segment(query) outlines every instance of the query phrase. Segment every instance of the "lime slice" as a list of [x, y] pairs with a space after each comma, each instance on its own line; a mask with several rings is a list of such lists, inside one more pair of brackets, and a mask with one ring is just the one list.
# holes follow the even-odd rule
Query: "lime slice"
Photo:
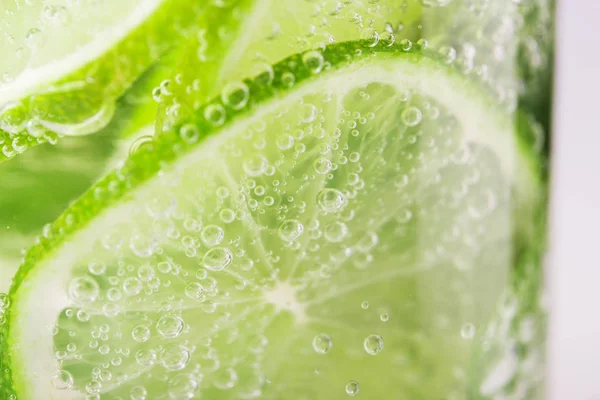
[[[473, 382], [466, 374], [477, 350], [478, 336], [496, 315], [496, 305], [511, 279], [513, 239], [520, 227], [511, 223], [514, 210], [531, 202], [541, 185], [530, 165], [534, 156], [515, 144], [511, 116], [502, 112], [457, 72], [414, 48], [406, 52], [399, 44], [360, 42], [338, 44], [292, 56], [272, 67], [273, 77], [266, 83], [263, 76], [240, 82], [200, 108], [195, 116], [138, 149], [123, 167], [110, 174], [62, 215], [28, 253], [13, 286], [2, 317], [4, 324], [0, 339], [2, 382], [6, 397], [16, 394], [19, 399], [69, 398], [268, 399], [330, 399], [358, 395], [368, 399], [389, 398], [390, 392], [407, 399], [439, 399], [479, 389], [488, 377]], [[477, 370], [493, 373], [484, 363]]]
[[[329, 44], [361, 39], [369, 40], [373, 46], [380, 41], [388, 43], [404, 40], [405, 47], [412, 45], [410, 39], [417, 40], [420, 34], [417, 27], [421, 17], [421, 3], [417, 0], [357, 0], [340, 2], [335, 0], [301, 1], [291, 3], [275, 0], [238, 0], [209, 6], [197, 22], [198, 33], [187, 42], [187, 51], [176, 71], [179, 79], [173, 79], [172, 95], [164, 98], [163, 105], [163, 116], [167, 125], [195, 112], [194, 108], [217, 96], [226, 85], [243, 78], [261, 75], [267, 81], [272, 79], [271, 65], [288, 56], [315, 48], [322, 48]], [[222, 29], [214, 29], [214, 21], [218, 21]], [[204, 74], [198, 75], [197, 70], [202, 70]]]
[[0, 50], [3, 60], [0, 73], [3, 78], [0, 87], [0, 161], [11, 157], [38, 143], [55, 140], [57, 136], [90, 134], [98, 131], [108, 124], [114, 114], [116, 101], [131, 84], [167, 50], [175, 44], [196, 17], [196, 2], [188, 0], [166, 0], [100, 1], [91, 0], [75, 1], [59, 0], [50, 5], [46, 2], [12, 1], [3, 6], [2, 33], [0, 40]]

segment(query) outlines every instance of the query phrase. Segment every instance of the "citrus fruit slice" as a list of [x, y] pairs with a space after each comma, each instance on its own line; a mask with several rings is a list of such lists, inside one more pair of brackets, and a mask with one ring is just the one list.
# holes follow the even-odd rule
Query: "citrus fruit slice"
[[8, 1], [2, 8], [3, 14], [0, 41], [0, 52], [3, 58], [0, 74], [3, 78], [0, 85], [0, 161], [11, 157], [40, 142], [53, 141], [57, 136], [90, 134], [98, 131], [108, 124], [115, 111], [115, 103], [128, 87], [166, 51], [174, 46], [194, 21], [199, 7], [193, 1], [183, 0], [84, 1], [63, 1], [48, 2]]
[[[5, 393], [25, 400], [57, 398], [274, 399], [331, 399], [357, 395], [368, 398], [438, 399], [466, 393], [488, 381], [474, 382], [469, 376], [480, 333], [496, 315], [496, 306], [511, 278], [514, 235], [529, 223], [526, 215], [513, 225], [513, 211], [534, 201], [541, 184], [531, 167], [533, 154], [517, 144], [511, 116], [501, 111], [459, 73], [414, 47], [362, 41], [333, 45], [295, 55], [272, 66], [272, 80], [262, 76], [227, 86], [219, 96], [199, 107], [196, 114], [138, 149], [122, 167], [107, 176], [63, 214], [29, 252], [4, 303], [0, 341], [2, 383]], [[489, 371], [485, 363], [477, 371]]]
[[[186, 52], [175, 71], [178, 79], [172, 79], [171, 96], [164, 97], [162, 115], [159, 121], [159, 128], [164, 124], [168, 127], [172, 122], [194, 113], [194, 108], [218, 95], [225, 86], [234, 80], [261, 75], [266, 82], [272, 79], [272, 65], [291, 55], [334, 43], [362, 39], [369, 40], [372, 46], [381, 41], [388, 43], [404, 40], [404, 46], [411, 46], [410, 38], [416, 40], [421, 34], [416, 27], [420, 21], [422, 5], [418, 0], [360, 0], [341, 2], [332, 0], [302, 1], [291, 3], [274, 0], [240, 0], [209, 5], [197, 22], [198, 32], [187, 43]], [[214, 29], [214, 21], [219, 21], [220, 29]]]

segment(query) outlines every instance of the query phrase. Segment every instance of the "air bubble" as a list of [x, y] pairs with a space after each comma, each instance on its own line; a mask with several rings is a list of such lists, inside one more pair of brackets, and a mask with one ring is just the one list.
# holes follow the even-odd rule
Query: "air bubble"
[[401, 114], [401, 118], [404, 124], [410, 127], [417, 126], [421, 122], [422, 118], [422, 114], [421, 110], [415, 107], [407, 107]]
[[323, 234], [326, 240], [333, 243], [341, 242], [345, 238], [348, 233], [348, 229], [345, 223], [338, 221], [333, 221], [328, 224], [324, 227]]
[[49, 24], [56, 25], [63, 25], [69, 22], [69, 16], [67, 10], [64, 6], [58, 6], [46, 5], [43, 10], [43, 17]]
[[238, 380], [238, 376], [236, 371], [232, 368], [225, 368], [215, 374], [213, 383], [215, 387], [224, 390], [233, 388], [236, 384]]
[[378, 244], [379, 240], [378, 236], [375, 232], [369, 231], [358, 241], [356, 246], [359, 251], [366, 253], [372, 250]]
[[202, 230], [201, 235], [201, 239], [204, 244], [209, 247], [215, 246], [219, 244], [223, 241], [224, 236], [224, 232], [219, 226], [215, 225], [208, 225]]
[[170, 379], [168, 383], [168, 392], [170, 400], [183, 400], [190, 399], [194, 398], [195, 393], [197, 390], [199, 385], [197, 380], [193, 376], [189, 374], [180, 374]]
[[358, 382], [354, 381], [350, 381], [346, 384], [345, 388], [345, 392], [350, 396], [355, 396], [359, 393], [360, 389]]
[[91, 394], [96, 394], [100, 393], [102, 386], [102, 385], [99, 381], [93, 380], [89, 380], [91, 381], [88, 381], [85, 387], [86, 391]]
[[242, 163], [242, 167], [244, 171], [248, 176], [255, 177], [262, 175], [266, 170], [268, 166], [268, 160], [262, 156], [258, 155], [254, 155], [247, 159]]
[[162, 94], [162, 95], [166, 96], [170, 96], [173, 94], [170, 88], [171, 86], [171, 80], [169, 79], [165, 79], [160, 83], [159, 87]]
[[363, 344], [364, 349], [368, 354], [373, 355], [377, 355], [383, 350], [384, 344], [383, 338], [379, 335], [375, 334], [372, 334], [366, 337]]
[[212, 271], [221, 271], [231, 263], [233, 259], [233, 255], [229, 249], [220, 247], [218, 247], [209, 250], [203, 257], [203, 265], [208, 269]]
[[344, 204], [345, 200], [342, 192], [336, 189], [327, 188], [320, 191], [317, 196], [317, 203], [322, 210], [326, 212], [334, 212], [340, 210]]
[[184, 323], [182, 319], [176, 316], [162, 316], [158, 321], [156, 325], [156, 329], [161, 336], [165, 338], [174, 338], [180, 335], [180, 334], [183, 329]]
[[107, 303], [102, 306], [102, 310], [104, 315], [111, 318], [116, 316], [120, 313], [120, 308], [118, 304], [114, 303]]
[[129, 245], [130, 248], [135, 255], [142, 258], [147, 258], [153, 255], [155, 250], [156, 244], [155, 238], [149, 235], [135, 234], [130, 238]]
[[22, 136], [16, 136], [12, 141], [12, 147], [17, 153], [21, 153], [25, 151], [28, 147], [28, 142], [26, 137]]
[[217, 305], [215, 302], [211, 301], [207, 301], [202, 304], [202, 310], [206, 312], [207, 313], [213, 313], [216, 311]]
[[90, 320], [90, 314], [83, 310], [78, 310], [76, 314], [77, 319], [82, 322], [86, 322]]
[[148, 265], [144, 265], [140, 267], [139, 268], [137, 272], [138, 277], [141, 281], [146, 282], [150, 281], [155, 275], [153, 268]]
[[101, 240], [101, 243], [104, 248], [110, 251], [115, 251], [121, 248], [123, 242], [123, 238], [121, 233], [117, 231], [113, 231], [104, 235]]
[[323, 175], [329, 173], [333, 167], [332, 161], [327, 158], [323, 157], [321, 157], [313, 162], [313, 169], [319, 174]]
[[401, 48], [405, 51], [410, 51], [413, 45], [412, 42], [408, 39], [404, 39], [400, 41], [400, 44]]
[[185, 287], [184, 291], [186, 296], [191, 299], [199, 299], [203, 293], [203, 289], [199, 282], [189, 282]]
[[271, 196], [265, 196], [264, 200], [263, 198], [263, 203], [267, 206], [269, 207], [273, 205], [274, 203], [274, 198]]
[[457, 52], [455, 48], [450, 46], [443, 46], [439, 51], [442, 56], [444, 57], [444, 61], [448, 64], [450, 64], [456, 61], [457, 56]]
[[123, 290], [127, 296], [135, 296], [139, 294], [142, 290], [143, 286], [141, 282], [138, 278], [132, 277], [125, 279], [123, 283]]
[[24, 107], [19, 103], [10, 103], [2, 108], [0, 111], [0, 129], [4, 130], [10, 134], [17, 134], [23, 130], [27, 121], [27, 115]]
[[180, 137], [187, 143], [192, 144], [196, 142], [198, 140], [199, 136], [199, 129], [194, 125], [190, 124], [186, 124], [180, 128]]
[[150, 329], [145, 325], [138, 325], [132, 329], [132, 333], [131, 334], [133, 339], [137, 342], [146, 342], [150, 337], [150, 333], [151, 335]]
[[171, 345], [162, 350], [159, 357], [160, 364], [168, 371], [173, 371], [180, 370], [186, 367], [190, 359], [190, 353], [185, 347], [177, 345]]
[[64, 370], [58, 370], [52, 375], [51, 382], [52, 386], [57, 389], [62, 390], [69, 389], [73, 386], [74, 380], [72, 375], [68, 371]]
[[290, 87], [294, 85], [296, 79], [294, 74], [290, 72], [286, 72], [282, 74], [281, 79], [282, 84], [287, 87]]
[[302, 56], [302, 61], [305, 67], [307, 67], [313, 74], [317, 74], [321, 72], [323, 68], [324, 64], [324, 60], [323, 56], [320, 52], [316, 51], [309, 51]]
[[148, 367], [152, 365], [156, 362], [157, 358], [156, 351], [152, 349], [141, 349], [137, 351], [135, 355], [136, 361], [139, 365], [144, 367]]
[[286, 133], [284, 133], [279, 135], [276, 138], [276, 143], [277, 147], [281, 150], [286, 150], [291, 149], [295, 142], [295, 139], [290, 135]]
[[131, 144], [129, 148], [129, 155], [131, 155], [137, 152], [143, 147], [146, 145], [151, 143], [153, 138], [149, 135], [142, 135], [144, 136], [137, 137]]
[[218, 104], [214, 104], [206, 107], [204, 111], [204, 116], [206, 120], [210, 123], [215, 126], [220, 126], [224, 124], [226, 116], [226, 112], [222, 105]]
[[115, 288], [110, 288], [107, 292], [107, 299], [110, 301], [115, 302], [121, 299], [122, 295], [122, 293], [119, 289]]
[[[212, 277], [206, 277], [208, 276], [201, 277], [197, 275], [197, 278], [200, 279], [200, 283], [204, 291], [209, 292], [213, 292], [216, 290], [217, 286], [217, 281]], [[205, 272], [207, 271], [203, 270], [201, 270]]]
[[5, 293], [0, 293], [0, 310], [7, 309], [10, 304], [10, 300], [7, 294]]
[[317, 335], [313, 338], [312, 346], [316, 353], [325, 354], [332, 348], [333, 342], [331, 337], [325, 333]]
[[300, 237], [304, 230], [304, 226], [297, 220], [286, 220], [279, 226], [278, 231], [278, 236], [283, 240], [287, 242], [292, 242]]
[[255, 72], [251, 75], [255, 77], [255, 81], [258, 82], [262, 86], [267, 86], [272, 84], [275, 75], [273, 67], [269, 64], [265, 63], [262, 63], [257, 65], [254, 69]]
[[89, 303], [95, 301], [99, 294], [99, 287], [97, 282], [93, 278], [86, 276], [74, 278], [69, 282], [68, 287], [68, 293], [71, 299], [76, 302], [83, 303]]
[[306, 104], [304, 105], [303, 105], [300, 112], [301, 114], [301, 118], [302, 122], [306, 123], [310, 123], [314, 121], [316, 118], [318, 114], [318, 110], [317, 109], [314, 105], [310, 104]]
[[226, 85], [223, 89], [221, 93], [221, 98], [224, 104], [236, 110], [242, 109], [248, 102], [249, 96], [249, 90], [246, 84], [242, 82], [231, 82]]
[[170, 262], [166, 261], [161, 261], [163, 262], [158, 263], [157, 268], [160, 273], [165, 274], [169, 273], [172, 269], [172, 266]]
[[135, 386], [130, 389], [130, 399], [133, 400], [145, 400], [147, 396], [147, 390], [142, 386]]

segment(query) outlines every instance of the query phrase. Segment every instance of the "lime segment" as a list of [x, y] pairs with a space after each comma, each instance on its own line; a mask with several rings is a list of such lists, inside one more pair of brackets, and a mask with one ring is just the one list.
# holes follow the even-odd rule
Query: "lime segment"
[[[272, 67], [273, 79], [266, 84], [262, 76], [242, 82], [200, 108], [194, 116], [135, 152], [124, 166], [108, 176], [70, 208], [30, 252], [15, 280], [1, 340], [3, 379], [23, 399], [144, 396], [161, 392], [174, 399], [207, 398], [285, 398], [292, 392], [297, 398], [328, 399], [358, 394], [367, 398], [387, 398], [390, 393], [403, 393], [409, 398], [442, 398], [450, 393], [464, 393], [473, 384], [454, 371], [470, 369], [476, 347], [474, 337], [494, 317], [496, 305], [508, 281], [515, 226], [511, 225], [513, 209], [531, 201], [514, 187], [541, 185], [529, 169], [531, 155], [517, 145], [510, 117], [499, 112], [479, 90], [434, 57], [384, 42], [372, 47], [366, 41], [334, 45], [293, 56]], [[52, 293], [42, 301], [38, 293]]]

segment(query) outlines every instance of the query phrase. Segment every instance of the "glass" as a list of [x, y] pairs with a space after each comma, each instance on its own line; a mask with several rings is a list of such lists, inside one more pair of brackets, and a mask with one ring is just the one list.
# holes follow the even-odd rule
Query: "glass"
[[[0, 291], [7, 291], [23, 255], [20, 248], [32, 246], [8, 296], [0, 294], [0, 353], [0, 395], [16, 400], [41, 399], [51, 395], [93, 399], [251, 399], [339, 399], [356, 396], [368, 399], [543, 399], [545, 328], [542, 263], [545, 250], [554, 7], [553, 0], [220, 0], [181, 9], [193, 16], [169, 15], [169, 31], [180, 31], [165, 48], [152, 49], [161, 56], [116, 103], [116, 113], [87, 137], [47, 133], [43, 140], [53, 142], [18, 152], [6, 112], [0, 114], [0, 144], [13, 159], [0, 163]], [[38, 356], [35, 369], [27, 364]], [[164, 0], [181, 5], [194, 2]]]

